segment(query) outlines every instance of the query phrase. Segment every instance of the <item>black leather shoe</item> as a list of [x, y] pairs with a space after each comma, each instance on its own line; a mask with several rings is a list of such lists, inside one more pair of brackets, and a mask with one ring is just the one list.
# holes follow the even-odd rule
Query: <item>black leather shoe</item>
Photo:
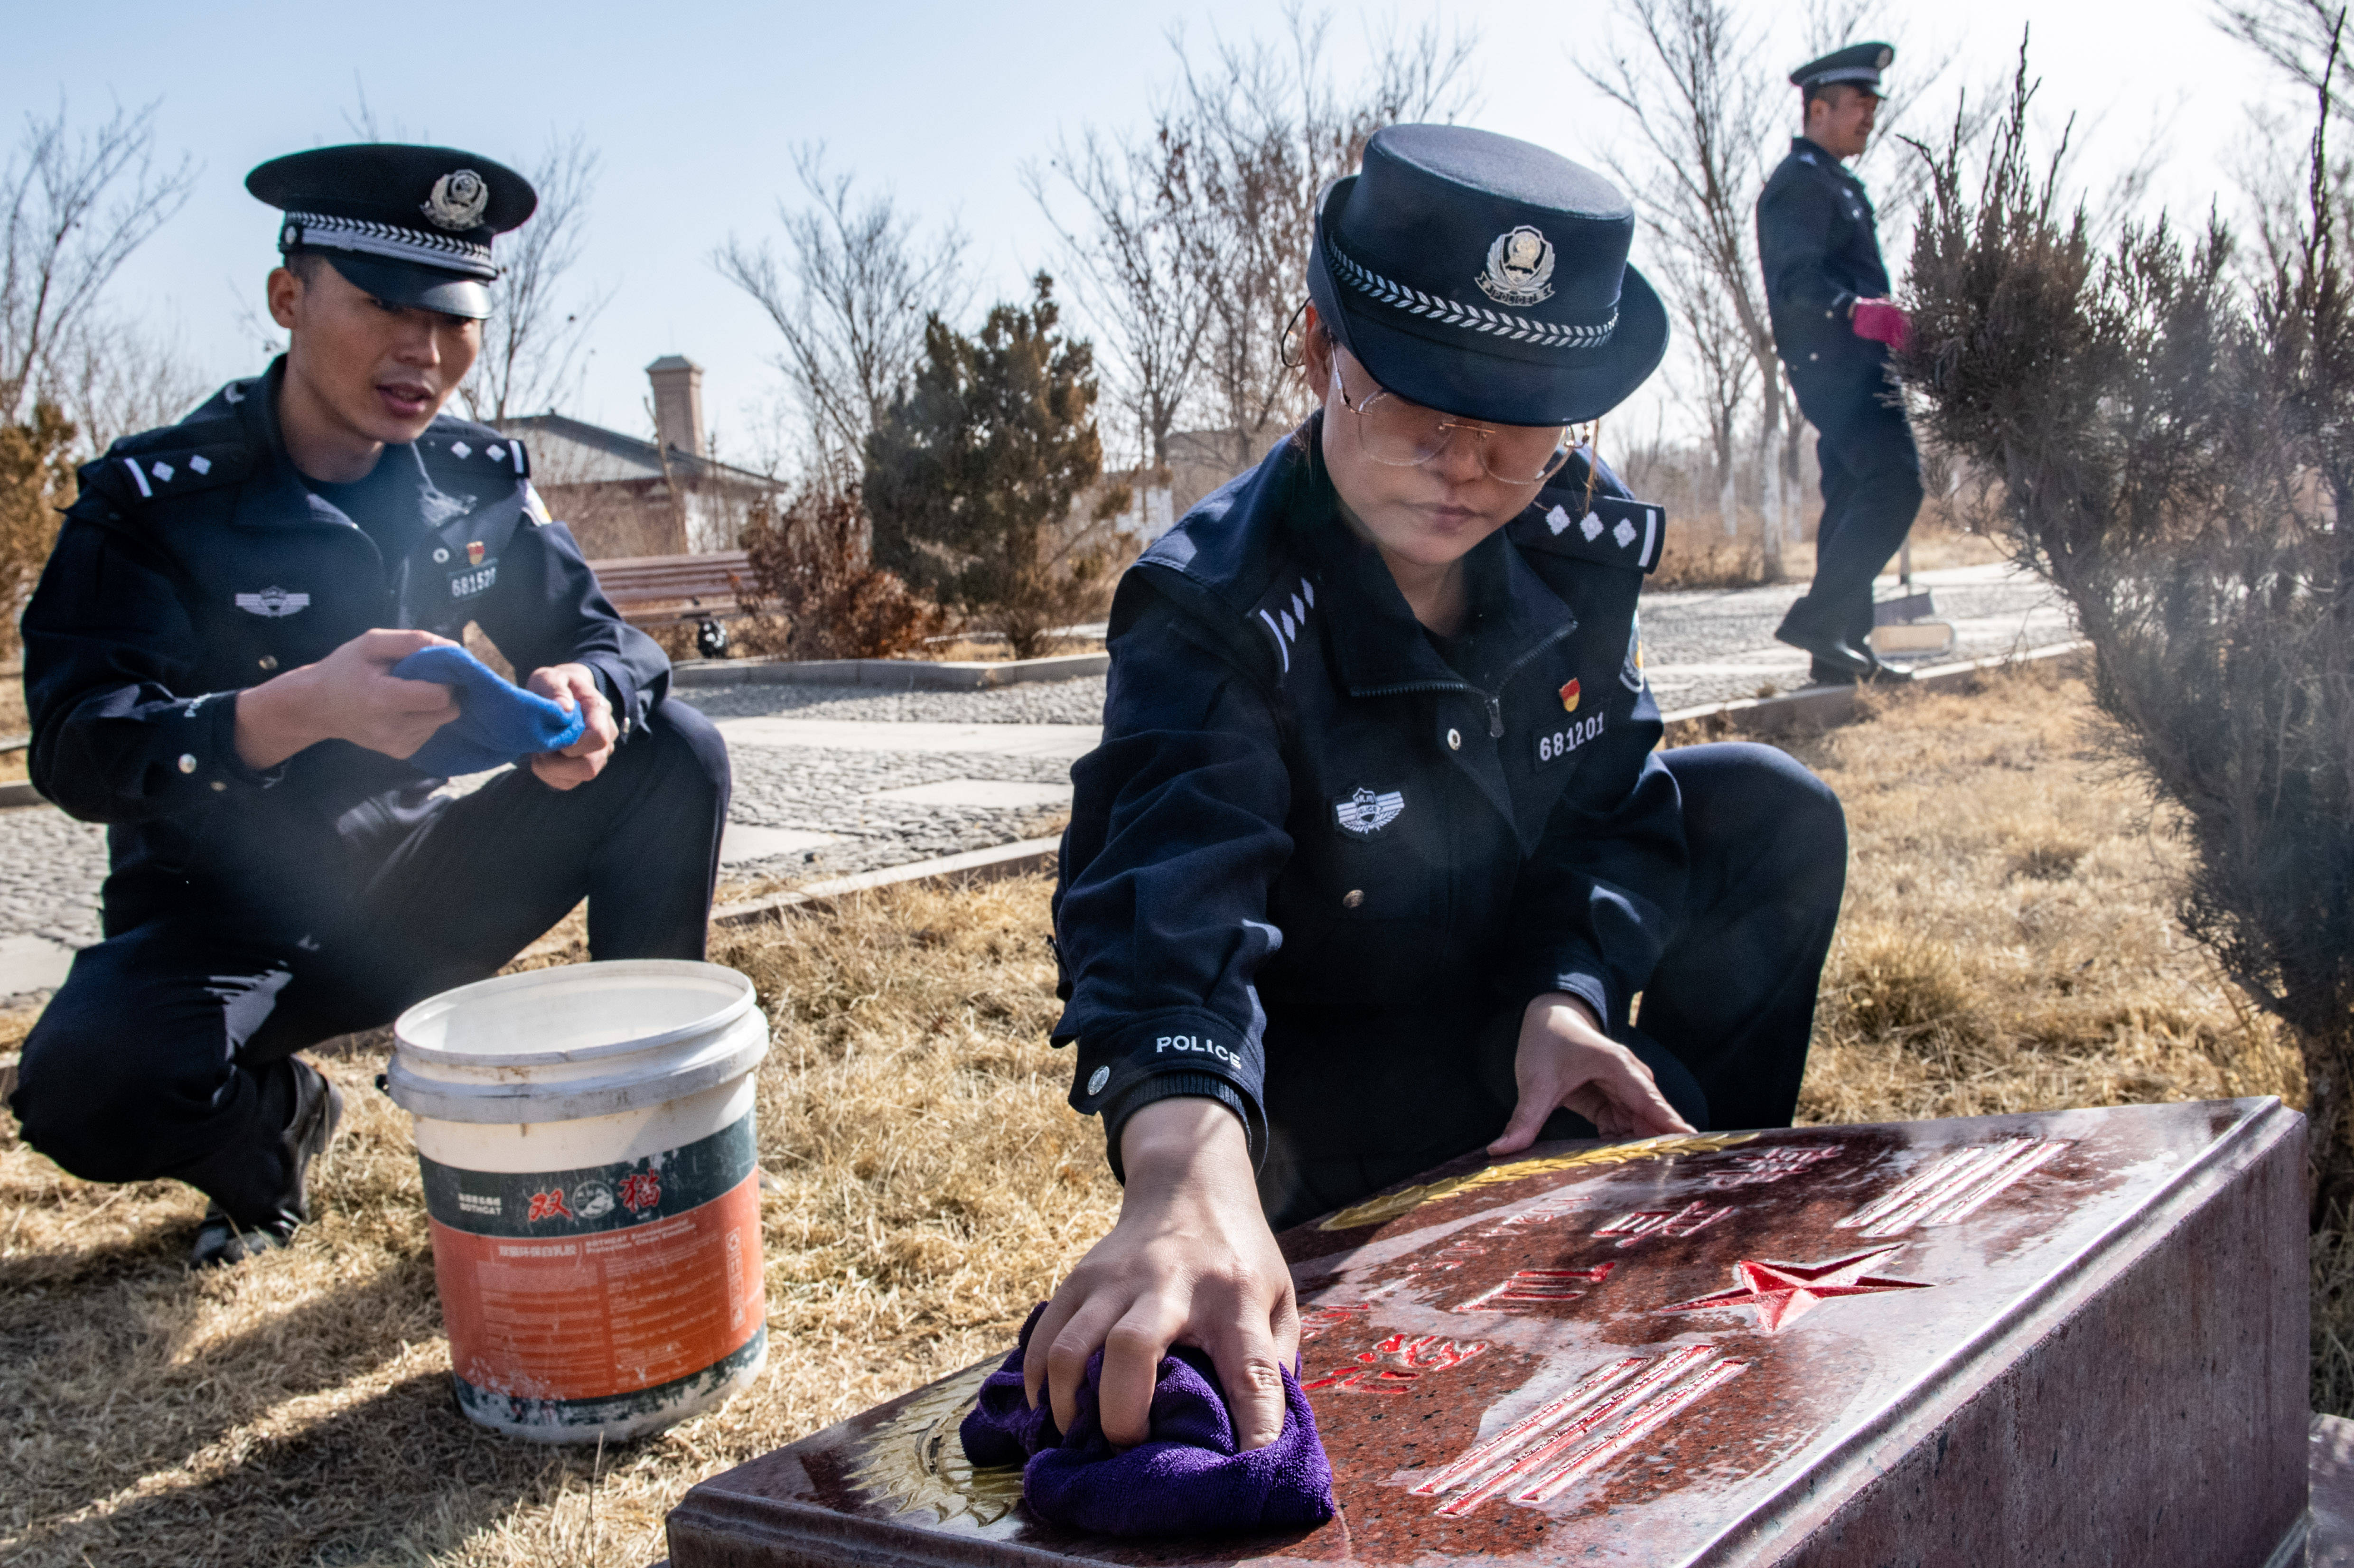
[[1814, 636], [1792, 631], [1786, 627], [1776, 633], [1777, 640], [1811, 654], [1810, 678], [1816, 684], [1849, 684], [1861, 683], [1899, 683], [1912, 680], [1911, 673], [1885, 665], [1867, 645], [1859, 645], [1838, 636]]
[[312, 1161], [326, 1150], [339, 1128], [345, 1105], [340, 1091], [308, 1064], [296, 1059], [290, 1063], [295, 1073], [295, 1109], [283, 1138], [289, 1173], [286, 1186], [268, 1213], [242, 1225], [217, 1203], [209, 1204], [191, 1251], [192, 1268], [230, 1266], [288, 1245], [295, 1230], [308, 1219], [307, 1176]]
[[209, 1204], [199, 1228], [190, 1255], [190, 1268], [202, 1269], [233, 1266], [265, 1252], [281, 1249], [290, 1244], [294, 1227], [276, 1221], [249, 1229], [240, 1229], [217, 1204]]

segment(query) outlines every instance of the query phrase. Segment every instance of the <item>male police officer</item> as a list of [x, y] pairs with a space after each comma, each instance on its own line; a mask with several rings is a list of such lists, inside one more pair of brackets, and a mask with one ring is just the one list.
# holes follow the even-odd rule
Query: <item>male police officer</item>
[[1803, 132], [1765, 186], [1755, 208], [1759, 245], [1772, 328], [1804, 415], [1817, 428], [1825, 508], [1819, 530], [1816, 573], [1809, 590], [1789, 611], [1776, 636], [1811, 653], [1816, 681], [1848, 682], [1888, 675], [1865, 641], [1872, 627], [1872, 581], [1902, 543], [1922, 500], [1918, 456], [1907, 421], [1883, 374], [1889, 346], [1903, 346], [1903, 314], [1886, 299], [1890, 281], [1879, 250], [1872, 209], [1861, 182], [1840, 164], [1863, 153], [1873, 127], [1882, 76], [1894, 51], [1886, 44], [1863, 42], [1800, 67], [1789, 79], [1802, 90]]
[[[524, 178], [487, 159], [450, 149], [379, 144], [297, 154], [253, 170], [247, 188], [284, 213], [267, 299], [291, 345], [261, 377], [231, 383], [178, 425], [125, 439], [80, 471], [80, 491], [24, 619], [34, 782], [55, 802], [111, 829], [102, 943], [83, 951], [26, 1044], [13, 1105], [28, 1141], [73, 1172], [100, 1181], [179, 1178], [212, 1200], [194, 1250], [199, 1267], [281, 1245], [307, 1214], [305, 1169], [335, 1130], [341, 1097], [293, 1051], [334, 1033], [382, 1024], [414, 999], [490, 974], [586, 896], [597, 958], [701, 958], [728, 789], [725, 747], [706, 719], [668, 695], [669, 665], [656, 645], [617, 618], [564, 526], [546, 517], [518, 442], [438, 411], [474, 363], [490, 300], [493, 237], [524, 222], [537, 199]], [[456, 799], [405, 761], [457, 713], [451, 688], [388, 673], [408, 653], [457, 637], [474, 621], [539, 693], [587, 719], [581, 739]]]

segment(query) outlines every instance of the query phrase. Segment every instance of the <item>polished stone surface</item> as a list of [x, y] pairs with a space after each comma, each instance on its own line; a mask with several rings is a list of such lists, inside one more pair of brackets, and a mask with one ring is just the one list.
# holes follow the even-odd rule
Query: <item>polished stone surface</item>
[[1018, 1471], [977, 1471], [964, 1461], [954, 1431], [987, 1367], [975, 1368], [699, 1485], [671, 1516], [675, 1568], [765, 1563], [1343, 1561], [1398, 1565], [1469, 1559], [1529, 1563], [2158, 1563], [2261, 1567], [2303, 1513], [2306, 1473], [2303, 1121], [2268, 1099], [1544, 1148], [1506, 1163], [1462, 1162], [1283, 1237], [1303, 1307], [1303, 1375], [1335, 1473], [1342, 1515], [1320, 1531], [1279, 1536], [1135, 1542], [1076, 1537], [1039, 1525], [1020, 1507]]

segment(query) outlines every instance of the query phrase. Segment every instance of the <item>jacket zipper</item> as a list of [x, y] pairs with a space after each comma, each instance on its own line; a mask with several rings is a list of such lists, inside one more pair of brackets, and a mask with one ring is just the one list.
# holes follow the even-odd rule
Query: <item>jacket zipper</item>
[[1505, 733], [1500, 710], [1501, 693], [1520, 671], [1578, 629], [1575, 620], [1559, 628], [1510, 664], [1499, 677], [1496, 690], [1492, 693], [1467, 682], [1420, 681], [1367, 688], [1351, 688], [1352, 697], [1377, 697], [1424, 692], [1459, 692], [1476, 696], [1485, 704], [1489, 717], [1489, 737], [1500, 738]]

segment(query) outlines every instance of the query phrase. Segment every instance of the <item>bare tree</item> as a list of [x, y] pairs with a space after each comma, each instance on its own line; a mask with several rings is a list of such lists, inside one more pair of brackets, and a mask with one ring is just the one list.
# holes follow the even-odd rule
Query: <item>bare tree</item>
[[502, 249], [503, 274], [493, 293], [493, 313], [483, 325], [483, 352], [461, 391], [473, 417], [493, 422], [544, 408], [552, 408], [558, 395], [575, 384], [591, 326], [614, 294], [610, 287], [567, 292], [566, 285], [585, 244], [588, 210], [595, 193], [599, 155], [578, 130], [555, 139], [527, 173], [539, 198], [534, 216]]
[[0, 170], [0, 201], [5, 204], [5, 226], [0, 226], [0, 419], [21, 422], [36, 397], [44, 396], [91, 323], [105, 287], [131, 255], [181, 208], [192, 190], [196, 170], [186, 156], [169, 165], [157, 161], [153, 102], [134, 111], [117, 106], [109, 119], [90, 129], [75, 132], [63, 101], [48, 118], [29, 115], [16, 148]]
[[[1745, 344], [1759, 395], [1754, 448], [1765, 516], [1764, 567], [1768, 577], [1782, 575], [1782, 543], [1794, 534], [1795, 496], [1789, 493], [1799, 420], [1775, 347], [1755, 249], [1753, 209], [1771, 157], [1783, 98], [1756, 32], [1742, 23], [1730, 0], [1618, 0], [1621, 19], [1640, 42], [1631, 54], [1614, 48], [1599, 64], [1582, 68], [1595, 89], [1630, 115], [1639, 152], [1606, 154], [1606, 163], [1653, 227], [1670, 261], [1658, 270], [1675, 297], [1670, 305], [1688, 325], [1720, 314]], [[1732, 423], [1711, 418], [1724, 434], [1719, 460], [1729, 469]]]
[[117, 438], [172, 423], [188, 413], [211, 388], [211, 384], [188, 358], [179, 340], [143, 323], [120, 318], [92, 317], [76, 335], [73, 353], [50, 379], [51, 392], [74, 425], [81, 450], [101, 453]]
[[1079, 203], [1084, 221], [1076, 228], [1055, 214], [1048, 174], [1034, 164], [1023, 168], [1023, 184], [1056, 233], [1082, 303], [1095, 320], [1111, 362], [1113, 399], [1143, 459], [1158, 468], [1169, 461], [1168, 438], [1191, 394], [1212, 317], [1204, 275], [1189, 261], [1182, 203], [1191, 187], [1185, 147], [1165, 122], [1145, 136], [1114, 138], [1087, 127], [1076, 141], [1058, 140], [1048, 165]]
[[1757, 367], [1752, 343], [1723, 292], [1704, 275], [1696, 275], [1688, 259], [1670, 252], [1654, 268], [1686, 347], [1686, 357], [1698, 376], [1698, 386], [1684, 398], [1705, 418], [1720, 517], [1725, 535], [1737, 535], [1742, 432], [1756, 384]]
[[808, 424], [811, 466], [846, 487], [863, 471], [864, 444], [922, 356], [927, 319], [960, 314], [967, 300], [962, 263], [966, 237], [951, 224], [927, 238], [918, 238], [915, 217], [901, 211], [888, 193], [856, 200], [854, 175], [826, 174], [823, 144], [805, 144], [795, 151], [795, 171], [808, 204], [795, 211], [779, 203], [788, 254], [781, 260], [767, 240], [754, 246], [732, 235], [711, 257], [716, 269], [760, 304], [785, 342], [779, 364]]
[[2346, 79], [2350, 64], [2333, 45], [2344, 12], [2344, 5], [2328, 4], [2324, 0], [2226, 0], [2215, 6], [2211, 19], [2228, 35], [2243, 43], [2309, 90], [2320, 90], [2325, 73], [2334, 74], [2332, 103], [2334, 112], [2343, 115], [2348, 106], [2335, 96], [2335, 88]]
[[1319, 199], [1331, 182], [1356, 169], [1371, 134], [1389, 122], [1455, 118], [1472, 100], [1469, 64], [1474, 40], [1467, 35], [1441, 36], [1435, 25], [1374, 38], [1368, 74], [1353, 84], [1335, 81], [1329, 56], [1330, 16], [1288, 0], [1280, 39], [1215, 43], [1197, 56], [1180, 32], [1171, 37], [1181, 71], [1176, 90], [1156, 116], [1155, 134], [1173, 182], [1166, 199], [1177, 218], [1180, 251], [1199, 281], [1209, 312], [1202, 364], [1204, 406], [1235, 445], [1230, 458], [1238, 468], [1305, 411], [1299, 379], [1284, 366], [1279, 341], [1285, 323], [1306, 293], [1305, 264]]

